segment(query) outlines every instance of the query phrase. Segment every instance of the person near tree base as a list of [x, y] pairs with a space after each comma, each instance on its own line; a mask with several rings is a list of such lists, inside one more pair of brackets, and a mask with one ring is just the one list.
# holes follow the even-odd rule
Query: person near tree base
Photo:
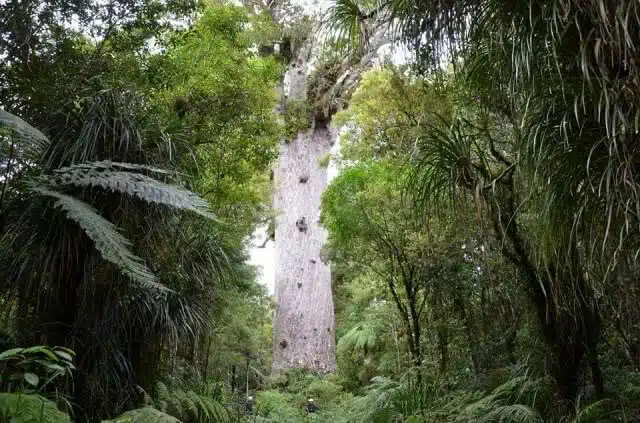
[[314, 399], [310, 398], [309, 398], [307, 402], [307, 404], [306, 409], [308, 413], [315, 413], [318, 409], [314, 401]]
[[253, 403], [253, 398], [252, 396], [248, 396], [245, 402], [244, 407], [245, 415], [252, 415]]

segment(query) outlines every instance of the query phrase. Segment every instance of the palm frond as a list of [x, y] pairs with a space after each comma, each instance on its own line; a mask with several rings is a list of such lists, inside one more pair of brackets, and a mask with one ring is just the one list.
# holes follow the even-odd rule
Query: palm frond
[[130, 251], [131, 243], [119, 233], [113, 224], [98, 214], [96, 210], [84, 202], [64, 194], [44, 188], [35, 186], [30, 189], [41, 195], [57, 199], [55, 206], [63, 211], [67, 217], [79, 225], [93, 242], [96, 249], [105, 260], [113, 264], [124, 274], [143, 287], [163, 291], [167, 291], [166, 287], [156, 282], [155, 276], [145, 267], [143, 260]]

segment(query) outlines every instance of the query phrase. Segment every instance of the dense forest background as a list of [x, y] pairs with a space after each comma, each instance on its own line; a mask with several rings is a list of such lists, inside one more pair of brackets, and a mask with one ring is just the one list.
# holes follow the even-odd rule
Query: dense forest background
[[[640, 207], [639, 80], [640, 4], [634, 0], [507, 0], [391, 1], [338, 0], [316, 15], [285, 1], [232, 3], [146, 0], [0, 0], [0, 420], [10, 422], [306, 422], [631, 422], [640, 421], [640, 292]], [[318, 169], [333, 160], [341, 170], [322, 195], [320, 222], [329, 233], [320, 258], [330, 265], [335, 319], [335, 370], [324, 374], [293, 368], [272, 373], [272, 350], [285, 347], [271, 334], [275, 303], [246, 261], [254, 229], [267, 224], [272, 237], [276, 230], [271, 198], [278, 189], [272, 173], [280, 150], [301, 133], [318, 129], [319, 122], [340, 130], [340, 155], [318, 159]], [[282, 98], [285, 76], [310, 40], [319, 46], [301, 98]], [[377, 52], [383, 40], [412, 53], [411, 63], [399, 64]], [[311, 415], [304, 408], [310, 396], [320, 409]], [[246, 397], [253, 397], [251, 414], [246, 412]]]

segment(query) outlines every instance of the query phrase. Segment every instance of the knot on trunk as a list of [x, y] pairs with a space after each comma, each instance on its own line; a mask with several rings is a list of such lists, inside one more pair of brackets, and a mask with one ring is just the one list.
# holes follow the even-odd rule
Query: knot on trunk
[[308, 228], [308, 226], [305, 217], [302, 217], [296, 221], [296, 226], [300, 232], [306, 232]]

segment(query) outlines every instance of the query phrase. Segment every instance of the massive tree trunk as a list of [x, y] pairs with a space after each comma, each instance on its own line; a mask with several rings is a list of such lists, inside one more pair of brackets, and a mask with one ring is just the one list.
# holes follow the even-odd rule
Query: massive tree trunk
[[[279, 166], [273, 174], [277, 188], [274, 197], [274, 208], [276, 212], [275, 239], [275, 290], [277, 307], [273, 323], [273, 351], [272, 372], [277, 373], [288, 368], [303, 368], [311, 371], [325, 373], [335, 369], [335, 328], [330, 269], [320, 258], [320, 252], [326, 238], [326, 230], [319, 224], [321, 196], [328, 183], [326, 166], [321, 163], [321, 159], [328, 155], [337, 135], [335, 130], [314, 121], [311, 129], [301, 132], [290, 142], [282, 142], [280, 147]], [[283, 100], [304, 100], [306, 96], [306, 82], [313, 46], [310, 41], [301, 50], [289, 67], [286, 78], [288, 83]]]
[[[327, 236], [325, 229], [320, 224], [321, 197], [328, 184], [326, 158], [338, 136], [338, 130], [330, 126], [331, 114], [339, 109], [359, 80], [362, 72], [373, 65], [377, 56], [376, 51], [386, 40], [384, 30], [379, 26], [368, 44], [368, 51], [356, 61], [348, 57], [343, 63], [342, 72], [328, 92], [329, 104], [321, 114], [317, 109], [310, 129], [302, 131], [291, 142], [281, 141], [278, 167], [273, 174], [276, 187], [273, 203], [276, 214], [275, 237], [275, 291], [277, 306], [273, 321], [273, 351], [272, 372], [276, 374], [286, 369], [303, 368], [313, 372], [326, 373], [335, 369], [335, 324], [329, 265], [321, 260], [320, 253]], [[320, 41], [312, 35], [294, 55], [286, 75], [281, 97], [281, 109], [287, 106], [285, 102], [305, 100], [310, 70], [320, 53]]]

